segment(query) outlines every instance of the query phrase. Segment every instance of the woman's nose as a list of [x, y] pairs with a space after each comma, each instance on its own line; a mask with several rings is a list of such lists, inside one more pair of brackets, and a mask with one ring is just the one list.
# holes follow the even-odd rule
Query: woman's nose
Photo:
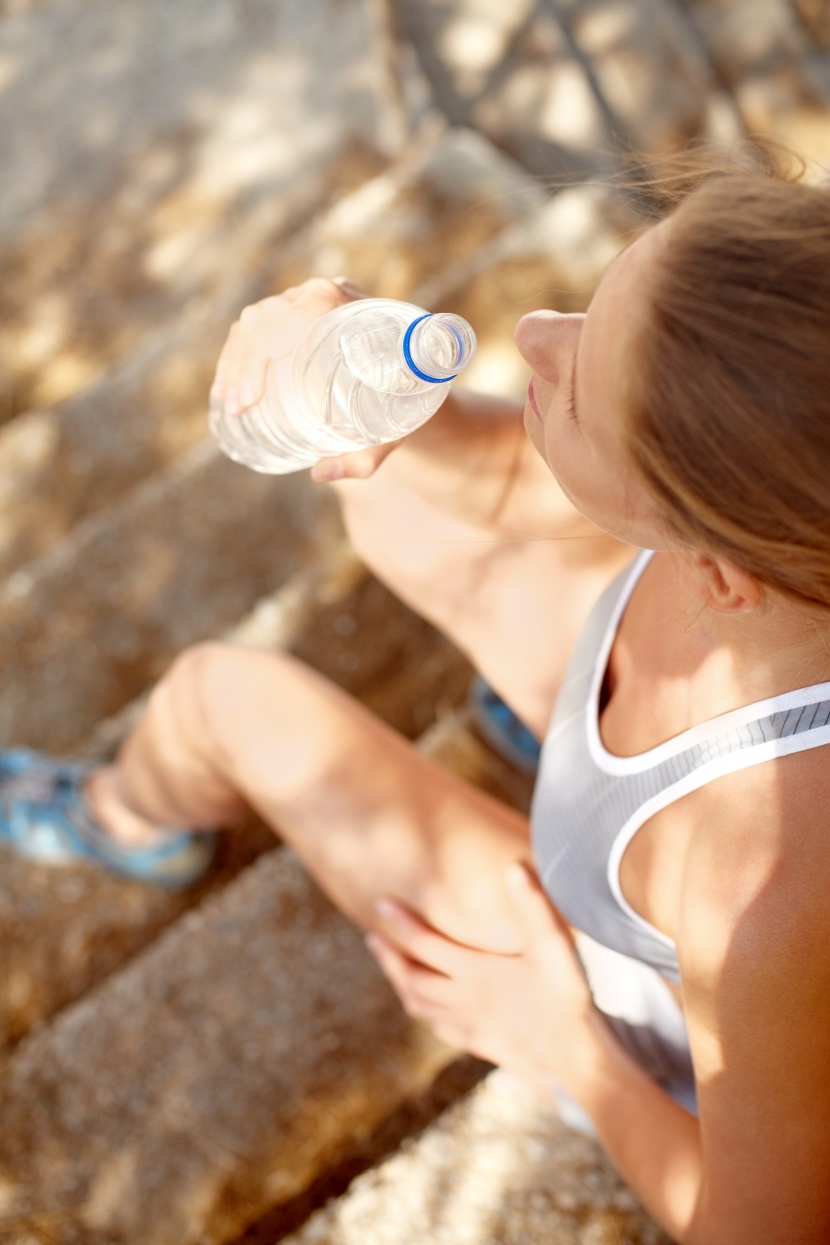
[[572, 357], [572, 353], [576, 348], [585, 318], [584, 314], [565, 314], [547, 310], [530, 312], [519, 320], [514, 335], [519, 351], [537, 375], [551, 383], [557, 383], [565, 360]]

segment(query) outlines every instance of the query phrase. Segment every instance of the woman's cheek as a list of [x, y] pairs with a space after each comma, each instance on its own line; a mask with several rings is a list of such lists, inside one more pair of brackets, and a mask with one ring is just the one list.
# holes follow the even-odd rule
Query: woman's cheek
[[567, 497], [578, 509], [583, 510], [578, 500], [580, 490], [578, 486], [579, 468], [579, 446], [574, 443], [574, 435], [570, 428], [559, 423], [545, 425], [543, 456], [552, 474]]

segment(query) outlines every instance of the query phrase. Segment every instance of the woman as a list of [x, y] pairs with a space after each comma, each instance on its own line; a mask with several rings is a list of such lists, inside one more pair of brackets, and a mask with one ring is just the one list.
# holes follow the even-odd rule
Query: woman
[[[824, 1016], [830, 983], [826, 906], [830, 873], [830, 583], [830, 192], [744, 174], [703, 181], [669, 216], [620, 255], [605, 275], [586, 316], [535, 312], [520, 321], [515, 340], [531, 371], [521, 443], [511, 405], [460, 393], [403, 445], [321, 462], [312, 475], [335, 481], [353, 542], [379, 576], [454, 639], [545, 745], [530, 828], [526, 819], [445, 772], [311, 670], [286, 657], [203, 645], [184, 654], [154, 691], [147, 713], [112, 765], [86, 776], [21, 753], [6, 760], [7, 839], [29, 854], [90, 853], [127, 872], [186, 876], [201, 867], [199, 828], [213, 827], [251, 803], [293, 845], [337, 904], [368, 931], [368, 943], [408, 1008], [445, 1038], [532, 1080], [543, 1094], [559, 1088], [587, 1113], [614, 1162], [659, 1221], [682, 1243], [817, 1242], [830, 1239], [830, 1053]], [[301, 325], [355, 293], [344, 283], [312, 282], [244, 312], [221, 357], [215, 392], [236, 410], [257, 396], [266, 354], [289, 348]]]

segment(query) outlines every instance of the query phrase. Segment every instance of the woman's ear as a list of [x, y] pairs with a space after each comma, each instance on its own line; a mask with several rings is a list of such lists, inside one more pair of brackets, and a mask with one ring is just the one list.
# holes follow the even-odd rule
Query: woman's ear
[[758, 607], [763, 599], [763, 587], [757, 577], [725, 559], [702, 553], [691, 554], [691, 563], [700, 580], [703, 600], [706, 606], [718, 612], [729, 614], [746, 613]]

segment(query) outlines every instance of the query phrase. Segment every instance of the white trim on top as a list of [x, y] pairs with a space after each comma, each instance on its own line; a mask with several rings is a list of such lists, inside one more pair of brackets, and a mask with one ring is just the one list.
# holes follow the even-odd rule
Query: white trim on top
[[616, 901], [625, 914], [641, 929], [649, 934], [663, 945], [676, 951], [676, 942], [640, 915], [627, 901], [622, 892], [619, 875], [622, 859], [626, 849], [636, 833], [650, 817], [680, 798], [721, 776], [767, 761], [830, 743], [830, 723], [801, 733], [770, 741], [714, 759], [700, 767], [646, 801], [624, 824], [613, 841], [607, 864], [607, 881]]

